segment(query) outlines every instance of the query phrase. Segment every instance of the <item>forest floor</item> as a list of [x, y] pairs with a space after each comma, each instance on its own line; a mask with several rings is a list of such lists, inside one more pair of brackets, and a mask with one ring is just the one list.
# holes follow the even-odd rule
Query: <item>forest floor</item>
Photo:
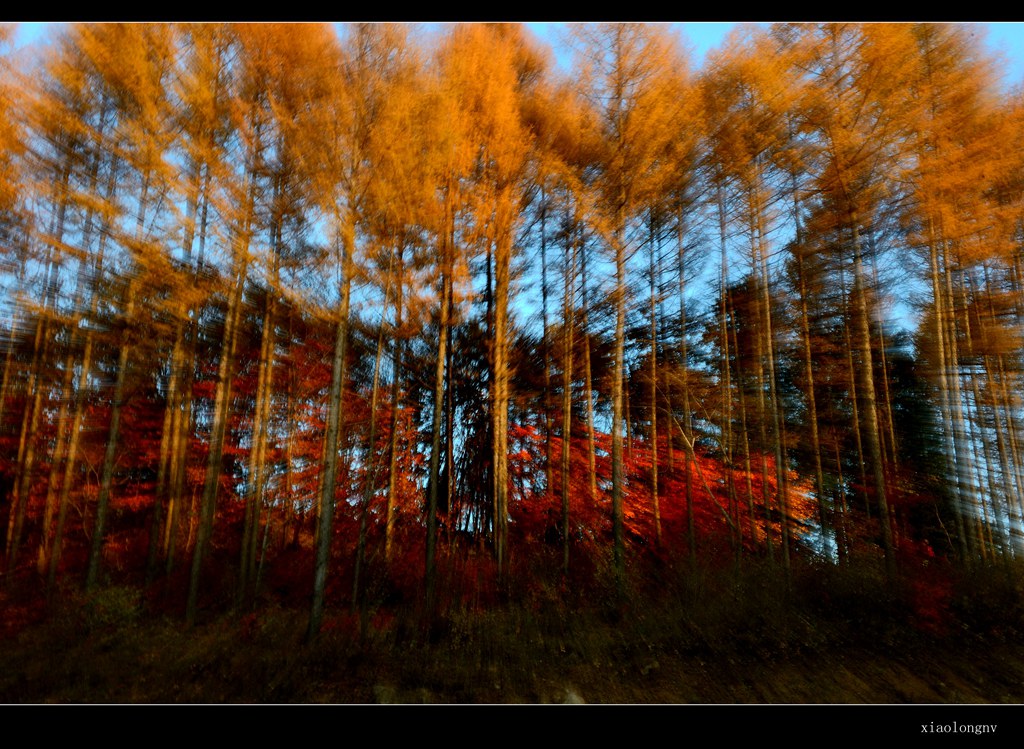
[[726, 593], [692, 592], [648, 605], [577, 609], [551, 601], [522, 601], [482, 609], [456, 608], [424, 627], [398, 612], [380, 608], [357, 615], [330, 610], [318, 640], [305, 643], [306, 612], [273, 604], [249, 614], [212, 614], [189, 630], [179, 618], [151, 611], [135, 587], [110, 587], [88, 598], [72, 595], [50, 608], [0, 595], [0, 703], [337, 703], [547, 704], [571, 702], [631, 704], [787, 704], [1024, 703], [1024, 627], [1018, 584], [976, 586], [974, 596], [957, 601], [955, 591], [935, 603], [908, 605], [907, 596], [879, 597], [860, 584], [830, 582], [786, 597], [753, 580]]

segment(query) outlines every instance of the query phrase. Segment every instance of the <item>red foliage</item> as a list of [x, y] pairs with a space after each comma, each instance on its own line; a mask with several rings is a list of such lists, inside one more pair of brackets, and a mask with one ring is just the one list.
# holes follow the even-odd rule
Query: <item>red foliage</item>
[[[753, 472], [749, 480], [756, 513], [752, 535], [746, 500], [746, 478], [738, 468], [732, 475], [738, 502], [730, 500], [724, 467], [717, 458], [697, 452], [695, 461], [689, 459], [686, 451], [673, 446], [673, 471], [668, 471], [668, 446], [663, 441], [659, 446], [659, 478], [658, 497], [662, 536], [661, 555], [682, 555], [687, 553], [687, 470], [696, 540], [703, 554], [728, 553], [738, 528], [749, 551], [759, 549], [770, 531], [775, 543], [781, 543], [781, 517], [778, 510], [774, 458], [767, 457], [768, 488], [772, 520], [768, 520], [760, 471]], [[518, 501], [512, 505], [513, 526], [518, 526], [518, 537], [529, 544], [544, 540], [551, 544], [561, 538], [561, 437], [552, 436], [553, 484], [549, 492], [523, 493], [524, 477], [543, 474], [544, 447], [542, 434], [530, 427], [512, 426], [510, 443], [519, 449], [510, 454], [510, 488]], [[582, 428], [573, 436], [569, 462], [569, 510], [573, 552], [601, 556], [609, 546], [611, 535], [611, 487], [610, 436], [603, 433], [595, 434], [596, 452], [597, 495], [590, 498], [587, 438]], [[636, 549], [656, 550], [656, 531], [650, 477], [652, 455], [646, 443], [635, 438], [625, 451], [624, 521], [627, 538]], [[787, 500], [792, 535], [799, 537], [818, 512], [807, 481], [799, 482], [795, 473], [790, 473]]]

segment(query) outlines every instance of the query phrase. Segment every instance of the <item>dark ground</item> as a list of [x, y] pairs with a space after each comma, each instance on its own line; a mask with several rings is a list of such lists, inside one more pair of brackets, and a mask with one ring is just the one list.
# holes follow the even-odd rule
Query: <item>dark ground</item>
[[314, 644], [304, 643], [306, 613], [300, 609], [270, 605], [248, 614], [210, 614], [191, 630], [170, 613], [155, 612], [134, 587], [111, 587], [88, 598], [73, 593], [48, 609], [40, 602], [21, 603], [0, 592], [0, 703], [460, 703], [542, 704], [570, 702], [634, 704], [735, 703], [804, 704], [1024, 704], [1024, 630], [1018, 583], [1011, 581], [996, 585], [965, 581], [970, 597], [955, 590], [924, 604], [905, 593], [881, 597], [868, 588], [874, 579], [806, 584], [787, 598], [757, 579], [723, 591], [690, 590], [648, 606], [572, 608], [551, 600], [510, 602], [478, 610], [455, 606], [428, 628], [406, 613], [379, 608], [360, 616], [330, 609], [322, 633]]

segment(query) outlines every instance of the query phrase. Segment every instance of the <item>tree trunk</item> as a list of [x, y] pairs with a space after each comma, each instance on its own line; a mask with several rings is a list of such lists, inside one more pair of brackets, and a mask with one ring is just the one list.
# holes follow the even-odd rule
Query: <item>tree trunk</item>
[[581, 251], [581, 330], [584, 337], [585, 344], [583, 352], [584, 358], [583, 367], [585, 380], [584, 385], [586, 400], [587, 434], [588, 486], [589, 493], [588, 498], [592, 506], [597, 500], [596, 463], [596, 447], [593, 390], [591, 359], [591, 338], [589, 332], [589, 322], [587, 260], [586, 247]]
[[336, 329], [327, 429], [323, 447], [320, 507], [317, 531], [312, 603], [307, 635], [308, 640], [314, 639], [319, 632], [323, 616], [335, 504], [335, 494], [338, 454], [340, 450], [344, 415], [343, 395], [347, 371], [346, 361], [351, 285], [355, 235], [355, 219], [350, 214], [342, 228], [342, 261], [341, 300]]
[[648, 440], [651, 457], [651, 497], [655, 528], [656, 542], [659, 547], [662, 543], [661, 520], [658, 492], [657, 416], [657, 283], [660, 267], [657, 256], [658, 249], [655, 235], [656, 233], [653, 217], [650, 224], [650, 344], [651, 363], [649, 389], [650, 429]]
[[226, 312], [225, 328], [215, 390], [213, 422], [211, 428], [209, 450], [204, 486], [200, 506], [200, 515], [193, 555], [186, 609], [186, 623], [190, 626], [195, 625], [202, 568], [212, 535], [217, 495], [222, 468], [222, 455], [230, 409], [232, 384], [237, 335], [247, 264], [243, 261], [239, 269]]
[[[128, 335], [122, 342], [118, 360], [117, 371], [111, 404], [111, 415], [98, 495], [92, 540], [85, 583], [85, 591], [91, 591], [96, 585], [102, 558], [102, 548], [105, 537], [105, 525], [109, 504], [115, 459], [117, 455], [121, 413], [125, 400], [125, 387], [129, 358], [132, 347]], [[125, 318], [131, 325], [135, 304], [135, 281], [128, 284], [125, 298], [127, 302]]]
[[[677, 220], [677, 241], [679, 282], [680, 348], [680, 370], [682, 397], [682, 410], [683, 420], [680, 426], [688, 443], [693, 441], [690, 405], [687, 327], [686, 296], [686, 265], [685, 226], [681, 210]], [[691, 475], [691, 459], [688, 451], [684, 455], [684, 491], [687, 520], [687, 543], [688, 557], [691, 570], [696, 569], [696, 538]], [[724, 472], [729, 482], [728, 453], [727, 449], [723, 443], [723, 454]], [[669, 469], [671, 474], [672, 440], [672, 432], [670, 428], [668, 437]]]
[[[367, 518], [370, 502], [376, 487], [377, 463], [376, 450], [377, 412], [380, 372], [380, 365], [384, 348], [384, 325], [382, 319], [377, 342], [371, 388], [370, 419], [368, 436], [366, 465], [363, 490], [359, 511], [359, 530], [354, 565], [351, 608], [354, 614], [357, 609], [359, 602], [361, 572], [364, 564], [367, 532]], [[386, 288], [383, 305], [386, 309], [390, 288]]]
[[403, 311], [404, 268], [403, 247], [400, 243], [398, 247], [397, 268], [398, 277], [396, 285], [394, 338], [392, 342], [393, 354], [393, 368], [391, 388], [391, 406], [387, 505], [385, 533], [385, 559], [389, 566], [393, 563], [395, 551], [395, 529], [398, 513], [397, 481], [398, 477], [398, 437], [401, 390], [399, 374], [402, 367]]
[[563, 561], [563, 575], [567, 578], [569, 573], [570, 553], [570, 475], [572, 403], [573, 357], [573, 333], [574, 329], [573, 302], [573, 283], [575, 279], [575, 265], [577, 252], [575, 227], [571, 225], [567, 237], [563, 295], [562, 422], [561, 473], [560, 477], [561, 489]]
[[614, 346], [614, 361], [612, 377], [612, 437], [611, 452], [612, 474], [613, 563], [617, 589], [620, 595], [624, 593], [625, 572], [624, 521], [623, 505], [624, 493], [623, 451], [623, 384], [625, 373], [624, 357], [625, 349], [625, 300], [626, 294], [625, 273], [624, 218], [617, 214], [615, 222], [614, 248], [615, 262], [615, 284], [614, 299], [616, 316]]
[[[811, 449], [813, 455], [815, 471], [815, 490], [819, 514], [819, 521], [823, 542], [823, 552], [830, 532], [828, 515], [825, 500], [824, 477], [821, 455], [815, 389], [814, 367], [807, 301], [807, 291], [803, 252], [798, 239], [796, 254], [801, 329], [803, 341], [804, 366], [807, 383], [807, 402], [808, 412], [807, 419], [810, 427]], [[799, 238], [799, 225], [797, 230]]]
[[[508, 420], [509, 398], [508, 343], [508, 309], [511, 255], [512, 251], [512, 185], [507, 185], [502, 188], [496, 212], [498, 233], [495, 245], [495, 301], [494, 368], [495, 394], [492, 422], [493, 441], [492, 462], [494, 482], [494, 536], [498, 575], [501, 582], [507, 574], [508, 536]], [[551, 470], [550, 458], [547, 462], [549, 475]]]
[[25, 516], [30, 496], [32, 471], [34, 466], [35, 440], [42, 407], [42, 396], [45, 388], [41, 387], [42, 368], [47, 348], [46, 342], [48, 326], [45, 319], [46, 312], [42, 309], [37, 320], [33, 348], [33, 360], [29, 378], [26, 388], [26, 394], [31, 394], [30, 405], [26, 404], [21, 426], [16, 467], [16, 475], [7, 532], [6, 547], [7, 573], [15, 571]]
[[878, 502], [887, 573], [891, 580], [896, 574], [896, 563], [890, 514], [886, 493], [883, 460], [881, 449], [873, 373], [870, 333], [858, 221], [856, 214], [851, 216], [854, 256], [854, 300], [860, 340], [862, 392], [865, 402], [864, 406], [865, 430], [873, 469], [875, 494]]
[[435, 370], [435, 386], [432, 422], [432, 440], [429, 479], [429, 492], [427, 512], [425, 570], [426, 603], [428, 616], [433, 612], [436, 584], [436, 563], [437, 517], [439, 486], [441, 478], [440, 471], [441, 436], [444, 399], [445, 367], [447, 356], [449, 319], [448, 315], [451, 292], [451, 277], [446, 263], [441, 280], [441, 288], [438, 349]]

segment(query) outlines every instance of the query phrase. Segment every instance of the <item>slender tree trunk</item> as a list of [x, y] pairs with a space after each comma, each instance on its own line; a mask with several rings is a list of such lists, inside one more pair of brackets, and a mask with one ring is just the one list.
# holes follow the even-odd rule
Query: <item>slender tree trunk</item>
[[[624, 376], [626, 291], [625, 274], [625, 235], [624, 218], [619, 211], [615, 218], [615, 232], [613, 240], [615, 260], [615, 282], [614, 301], [616, 314], [612, 382], [612, 442], [611, 446], [612, 480], [613, 562], [617, 589], [620, 594], [624, 593], [625, 573], [624, 516], [623, 428]], [[620, 197], [620, 205], [626, 202]]]
[[[66, 447], [69, 439], [68, 426], [74, 373], [73, 328], [69, 325], [67, 347], [63, 376], [60, 389], [59, 408], [54, 446], [51, 459], [40, 539], [37, 556], [37, 572], [41, 577], [45, 575], [51, 551], [55, 517], [57, 510], [60, 477], [62, 473], [61, 468], [67, 453]], [[74, 304], [77, 309], [80, 302]]]
[[[1021, 518], [1021, 505], [1022, 489], [1017, 464], [1013, 417], [1013, 406], [1006, 393], [1001, 352], [995, 356], [985, 355], [984, 364], [987, 380], [987, 388], [990, 394], [1003, 482], [1007, 506], [1008, 517], [1013, 518], [1015, 510]], [[985, 288], [989, 291], [987, 295], [989, 318], [995, 320], [996, 316], [987, 265], [983, 265]], [[1010, 553], [1015, 552], [1013, 539], [1006, 539]], [[1002, 415], [1005, 414], [1005, 429]]]
[[172, 350], [160, 444], [156, 485], [154, 493], [154, 506], [150, 524], [150, 539], [147, 555], [145, 584], [147, 588], [155, 576], [160, 542], [160, 533], [164, 509], [167, 499], [173, 445], [177, 416], [178, 388], [182, 341], [182, 322], [179, 317], [175, 325], [175, 339]]
[[[296, 384], [297, 374], [294, 367], [288, 366], [285, 373], [287, 390], [285, 405], [286, 409], [285, 424], [286, 432], [283, 437], [285, 447], [283, 489], [280, 500], [281, 508], [280, 538], [279, 547], [283, 551], [287, 545], [289, 530], [293, 527], [297, 529], [300, 525], [296, 510], [295, 484], [293, 467], [295, 463], [294, 452], [294, 437], [297, 433], [296, 420]], [[295, 334], [293, 324], [294, 316], [289, 315], [288, 341], [290, 347], [295, 340]]]
[[165, 565], [165, 574], [169, 576], [173, 570], [180, 531], [180, 520], [186, 482], [187, 454], [189, 440], [192, 433], [192, 413], [194, 345], [196, 330], [194, 323], [189, 321], [183, 330], [184, 342], [180, 389], [181, 393], [180, 401], [175, 410], [175, 419], [172, 430], [170, 481], [162, 547]]
[[395, 530], [398, 513], [397, 483], [398, 479], [398, 440], [401, 386], [400, 375], [402, 364], [403, 333], [402, 329], [404, 276], [403, 247], [400, 243], [398, 247], [397, 268], [398, 277], [396, 284], [394, 337], [392, 342], [393, 356], [393, 369], [391, 387], [391, 406], [387, 506], [385, 533], [385, 559], [389, 566], [393, 563], [395, 551]]
[[[86, 260], [82, 259], [80, 266], [72, 308], [74, 312], [68, 331], [64, 378], [61, 389], [60, 406], [55, 443], [48, 482], [41, 537], [37, 559], [37, 570], [40, 576], [46, 575], [53, 551], [55, 514], [59, 514], [59, 493], [63, 464], [68, 460], [69, 444], [74, 438], [67, 430], [69, 417], [74, 421], [73, 415], [69, 414], [71, 404], [74, 369], [74, 340], [86, 313], [82, 306], [84, 290], [89, 283]], [[86, 213], [83, 226], [81, 245], [87, 253], [92, 241], [95, 212], [90, 206]], [[93, 156], [89, 172], [89, 194], [93, 195], [98, 191], [100, 152], [97, 148]], [[90, 307], [91, 316], [95, 316], [98, 292], [97, 286], [93, 284]], [[114, 169], [107, 184], [105, 200], [109, 203], [114, 191]], [[101, 238], [99, 255], [96, 262], [97, 276], [102, 265], [103, 240]], [[88, 371], [83, 363], [83, 374], [81, 384], [85, 383]]]
[[[93, 337], [91, 330], [86, 330], [85, 339], [78, 384], [76, 389], [74, 415], [69, 437], [69, 441], [64, 462], [58, 505], [58, 511], [52, 544], [47, 561], [47, 593], [53, 590], [60, 558], [67, 515], [70, 503], [70, 493], [73, 480], [85, 411], [89, 375], [92, 364]], [[95, 312], [96, 299], [94, 295], [93, 310]]]
[[[179, 540], [183, 500], [186, 482], [187, 452], [190, 437], [192, 433], [192, 403], [197, 326], [189, 309], [185, 314], [182, 332], [184, 349], [180, 376], [182, 381], [180, 387], [181, 394], [180, 405], [176, 407], [172, 439], [169, 494], [168, 498], [162, 550], [165, 560], [165, 575], [170, 576], [175, 563], [175, 550]], [[209, 164], [203, 164], [200, 170], [203, 176], [196, 203], [200, 214], [197, 255], [192, 274], [193, 281], [198, 283], [198, 269], [202, 267], [208, 226], [209, 190], [211, 177]], [[185, 246], [190, 262], [194, 237], [191, 233], [192, 222], [188, 222], [189, 232]]]
[[858, 221], [856, 214], [851, 216], [854, 256], [854, 299], [861, 352], [862, 393], [864, 398], [865, 433], [868, 441], [868, 448], [873, 468], [875, 495], [878, 502], [887, 573], [891, 579], [896, 574], [896, 563], [889, 506], [887, 500], [874, 384], [870, 333]]
[[162, 543], [162, 535], [170, 524], [170, 515], [177, 508], [173, 489], [182, 447], [179, 437], [183, 396], [182, 391], [185, 378], [184, 367], [187, 323], [183, 305], [179, 305], [175, 327], [175, 338], [171, 354], [165, 412], [161, 436], [160, 453], [155, 498], [155, 504], [151, 524], [149, 549], [147, 557], [146, 574], [147, 586], [155, 578], [162, 550], [166, 558], [166, 545]]
[[[92, 365], [94, 338], [92, 327], [87, 327], [84, 334], [83, 350], [75, 397], [74, 414], [63, 466], [63, 475], [60, 485], [56, 524], [47, 562], [47, 577], [46, 588], [49, 595], [53, 591], [60, 559], [73, 479], [77, 462], [80, 439], [86, 411], [86, 402]], [[95, 319], [100, 297], [99, 289], [108, 232], [104, 231], [99, 233], [98, 245], [93, 270], [91, 299], [88, 318]], [[116, 171], [112, 171], [107, 190], [107, 200], [112, 196], [115, 182]], [[87, 239], [91, 232], [87, 230], [85, 244], [88, 248]], [[92, 223], [87, 223], [88, 230]]]
[[657, 255], [655, 223], [652, 216], [649, 228], [650, 254], [650, 325], [651, 364], [649, 388], [650, 428], [648, 438], [651, 457], [651, 496], [657, 546], [662, 545], [661, 520], [658, 492], [657, 418], [657, 285], [659, 265]]
[[[132, 351], [130, 327], [121, 344], [112, 399], [110, 424], [100, 482], [94, 528], [85, 583], [86, 592], [96, 587], [102, 559], [102, 548], [105, 538], [105, 524], [109, 505], [115, 460], [117, 456], [121, 414], [125, 399], [125, 387], [128, 365]], [[152, 171], [148, 168], [143, 171], [141, 190], [136, 216], [134, 236], [134, 244], [138, 247], [142, 245], [153, 177]], [[133, 273], [126, 289], [126, 310], [125, 319], [128, 326], [133, 325], [137, 277]]]
[[215, 390], [213, 422], [211, 428], [209, 449], [204, 486], [200, 506], [200, 514], [192, 560], [189, 589], [186, 606], [186, 621], [189, 626], [195, 625], [202, 568], [212, 535], [218, 489], [222, 468], [223, 449], [230, 412], [234, 360], [238, 336], [237, 331], [241, 312], [242, 294], [245, 282], [247, 264], [243, 261], [238, 270], [234, 288], [228, 302], [224, 334]]
[[1016, 407], [1015, 399], [1011, 397], [1006, 385], [1007, 377], [1001, 353], [996, 359], [998, 378], [998, 386], [1000, 397], [1005, 413], [1007, 427], [1006, 431], [1008, 439], [1008, 464], [1007, 469], [1012, 475], [1016, 491], [1010, 495], [1014, 500], [1017, 522], [1024, 523], [1024, 480], [1021, 476], [1021, 463], [1019, 449], [1017, 445], [1017, 428], [1014, 414]]
[[[243, 294], [247, 276], [252, 229], [255, 211], [256, 178], [254, 164], [247, 164], [244, 191], [244, 213], [241, 218], [241, 225], [235, 229], [232, 249], [235, 283], [228, 300], [223, 338], [214, 398], [214, 411], [203, 491], [200, 506], [200, 514], [193, 553], [186, 607], [186, 621], [189, 627], [195, 625], [203, 563], [212, 537], [218, 490], [222, 469], [222, 455], [230, 412], [235, 357], [242, 310]], [[260, 127], [256, 125], [256, 139], [258, 143]], [[206, 220], [204, 204], [204, 226]]]
[[862, 441], [862, 434], [858, 394], [860, 387], [857, 382], [857, 372], [854, 362], [853, 354], [854, 350], [849, 321], [851, 316], [849, 306], [845, 276], [842, 266], [840, 266], [840, 283], [844, 300], [847, 301], [843, 316], [843, 332], [849, 377], [850, 393], [849, 397], [852, 415], [851, 421], [857, 454], [861, 491], [865, 492], [865, 505], [866, 515], [869, 521], [871, 516], [870, 503], [866, 495], [867, 489], [867, 474]]
[[761, 281], [765, 349], [767, 357], [768, 379], [772, 418], [773, 444], [775, 458], [777, 503], [779, 507], [782, 554], [783, 563], [788, 583], [790, 567], [790, 543], [787, 466], [785, 459], [784, 436], [784, 425], [781, 414], [782, 409], [779, 400], [775, 362], [775, 339], [771, 300], [770, 278], [767, 259], [769, 249], [767, 244], [760, 190], [755, 188], [757, 251]]
[[[16, 566], [27, 509], [30, 501], [32, 475], [34, 470], [37, 435], [42, 411], [43, 397], [46, 389], [43, 385], [43, 367], [48, 355], [51, 332], [50, 315], [55, 306], [55, 294], [57, 265], [53, 257], [53, 250], [49, 247], [45, 258], [43, 299], [37, 314], [32, 358], [25, 392], [32, 405], [26, 404], [22, 419], [17, 456], [15, 477], [6, 540], [6, 550], [7, 572], [13, 572]], [[66, 201], [62, 200], [56, 221], [56, 232], [58, 237], [63, 236], [66, 206]]]
[[350, 305], [350, 295], [355, 245], [355, 218], [349, 212], [341, 229], [342, 261], [341, 298], [336, 329], [327, 430], [323, 448], [320, 506], [317, 530], [312, 606], [306, 639], [311, 640], [318, 635], [323, 617], [334, 513], [338, 455], [340, 450], [344, 415], [344, 402], [343, 395], [347, 373], [346, 360]]
[[814, 367], [807, 301], [807, 290], [805, 268], [805, 260], [799, 239], [799, 226], [797, 227], [798, 237], [796, 254], [797, 274], [800, 308], [800, 318], [803, 342], [804, 364], [807, 392], [808, 421], [810, 429], [811, 445], [815, 471], [815, 491], [819, 514], [819, 520], [823, 541], [823, 549], [830, 532], [830, 526], [825, 499], [824, 476], [819, 435], [815, 388]]
[[573, 285], [575, 278], [575, 267], [577, 250], [575, 228], [571, 228], [567, 239], [563, 294], [563, 324], [562, 401], [561, 488], [563, 560], [563, 574], [568, 578], [570, 558], [570, 468], [571, 446], [574, 317], [573, 312]]
[[584, 385], [586, 400], [587, 434], [588, 486], [588, 499], [592, 507], [597, 500], [596, 463], [596, 448], [593, 389], [591, 361], [591, 339], [589, 333], [589, 322], [587, 260], [586, 247], [581, 247], [581, 329], [584, 339], [583, 357]]
[[[735, 466], [733, 429], [733, 401], [731, 376], [729, 330], [729, 311], [731, 304], [729, 297], [728, 286], [727, 221], [723, 186], [719, 184], [716, 189], [716, 199], [718, 219], [721, 263], [720, 268], [720, 288], [719, 335], [721, 343], [721, 396], [723, 413], [722, 424], [723, 453], [725, 457], [728, 489], [730, 497], [736, 497], [734, 471]], [[752, 491], [750, 484], [749, 452], [744, 448], [746, 470], [744, 474], [747, 485], [747, 492], [751, 537], [755, 543], [757, 538]], [[738, 541], [738, 553], [742, 555], [742, 540]], [[739, 358], [737, 352], [737, 380], [739, 383]], [[746, 429], [744, 416], [743, 428], [744, 440], [746, 440]], [[695, 549], [695, 539], [691, 539], [690, 548]], [[695, 553], [691, 551], [691, 562]], [[741, 405], [743, 400], [741, 391]]]
[[[751, 537], [756, 543], [757, 535], [757, 527], [752, 480], [752, 464], [750, 451], [744, 378], [739, 353], [738, 335], [735, 322], [735, 305], [729, 294], [729, 307], [732, 311], [733, 326], [731, 326], [733, 339], [733, 349], [736, 353], [736, 377], [737, 387], [739, 391], [740, 431], [744, 461], [743, 473], [746, 486], [746, 492], [751, 531]], [[767, 551], [769, 547], [770, 524], [765, 531], [765, 545]]]
[[426, 610], [428, 618], [433, 616], [436, 590], [436, 563], [437, 517], [440, 479], [441, 435], [445, 389], [445, 372], [448, 352], [449, 314], [452, 301], [452, 278], [454, 259], [454, 224], [453, 185], [449, 183], [445, 204], [445, 224], [440, 251], [441, 275], [440, 281], [441, 291], [439, 302], [439, 333], [438, 350], [435, 369], [435, 385], [432, 421], [432, 440], [429, 472], [425, 556], [425, 592]]
[[[6, 552], [7, 572], [15, 570], [27, 509], [30, 502], [31, 482], [35, 460], [36, 440], [45, 389], [42, 385], [44, 362], [48, 351], [51, 332], [49, 316], [56, 307], [55, 296], [59, 269], [53, 244], [48, 244], [44, 260], [42, 302], [37, 312], [36, 330], [33, 346], [33, 355], [25, 393], [31, 400], [31, 407], [26, 406], [23, 416], [18, 448], [15, 477], [6, 538]], [[73, 156], [69, 148], [60, 169], [60, 175], [53, 185], [53, 199], [56, 205], [56, 211], [52, 218], [51, 233], [56, 242], [63, 242], [69, 202], [69, 187]]]
[[552, 426], [552, 407], [550, 401], [550, 363], [551, 359], [549, 330], [548, 325], [548, 301], [546, 224], [547, 202], [544, 190], [542, 186], [540, 197], [541, 202], [540, 223], [541, 271], [542, 323], [542, 340], [544, 399], [545, 476], [545, 491], [551, 494], [553, 485], [553, 458], [551, 438]]
[[[279, 270], [278, 260], [282, 247], [282, 217], [278, 214], [273, 218], [271, 230], [271, 280], [266, 292], [261, 330], [260, 351], [257, 362], [257, 384], [253, 414], [253, 421], [248, 470], [249, 483], [245, 501], [237, 599], [236, 603], [242, 605], [255, 595], [255, 570], [257, 557], [260, 521], [263, 509], [266, 479], [266, 457], [269, 439], [269, 427], [272, 396], [275, 353], [276, 325], [274, 296], [279, 288]], [[272, 204], [277, 205], [280, 198], [280, 175], [275, 175]]]
[[441, 480], [440, 469], [441, 437], [444, 399], [445, 367], [447, 357], [449, 320], [448, 315], [451, 290], [451, 279], [446, 266], [441, 279], [441, 290], [438, 349], [435, 371], [435, 387], [432, 423], [432, 446], [431, 450], [427, 526], [425, 570], [426, 599], [428, 613], [433, 611], [436, 586], [436, 555], [438, 498]]
[[[836, 471], [836, 479], [839, 496], [839, 506], [834, 508], [833, 517], [836, 530], [839, 561], [848, 563], [853, 544], [848, 529], [848, 506], [846, 500], [846, 488], [840, 451], [840, 440], [833, 427], [831, 431]], [[829, 404], [829, 417], [830, 423], [835, 424], [834, 415]]]
[[[882, 421], [884, 426], [883, 457], [887, 446], [889, 452], [886, 462], [889, 468], [889, 477], [895, 477], [899, 472], [898, 447], [896, 440], [891, 394], [889, 384], [889, 373], [887, 347], [884, 322], [881, 305], [876, 305], [876, 314], [875, 321], [878, 331], [880, 377], [882, 388]], [[871, 251], [870, 258], [873, 284], [876, 289], [880, 286], [877, 260], [873, 240], [870, 244]]]
[[42, 310], [37, 320], [33, 348], [33, 360], [25, 393], [31, 396], [30, 403], [26, 405], [22, 420], [16, 464], [17, 468], [7, 530], [6, 549], [7, 571], [12, 573], [16, 566], [26, 511], [29, 503], [35, 451], [35, 438], [41, 413], [44, 388], [40, 384], [43, 363], [48, 348], [46, 340], [47, 336], [46, 311]]
[[[950, 403], [953, 420], [953, 439], [959, 474], [962, 478], [961, 483], [961, 496], [965, 525], [971, 528], [978, 536], [976, 510], [980, 504], [972, 476], [974, 469], [970, 451], [967, 446], [968, 437], [966, 422], [964, 415], [964, 399], [960, 383], [960, 371], [956, 301], [953, 291], [951, 261], [949, 257], [950, 249], [947, 242], [941, 245], [943, 255], [940, 259], [945, 283], [945, 300], [946, 308], [949, 312], [946, 317], [947, 361], [950, 373], [949, 381], [951, 385]], [[966, 535], [970, 538], [970, 530]]]
[[[693, 443], [692, 422], [690, 408], [689, 377], [689, 358], [687, 334], [686, 291], [686, 265], [685, 227], [681, 210], [677, 220], [677, 238], [679, 285], [680, 347], [680, 369], [682, 397], [682, 412], [683, 420], [680, 426], [687, 441]], [[691, 459], [688, 450], [684, 455], [684, 491], [687, 520], [687, 546], [689, 563], [692, 571], [696, 566], [696, 538], [691, 475]], [[730, 482], [730, 471], [728, 465], [728, 451], [723, 444], [723, 460], [725, 468], [726, 481]], [[669, 456], [671, 461], [672, 446], [670, 429], [669, 436]]]
[[[766, 532], [766, 546], [770, 562], [774, 564], [775, 559], [773, 533], [773, 517], [768, 466], [768, 453], [767, 406], [765, 402], [764, 363], [764, 338], [758, 334], [755, 338], [754, 369], [754, 376], [757, 399], [757, 404], [758, 449], [760, 457], [761, 493], [765, 518]], [[768, 327], [760, 293], [763, 282], [758, 267], [757, 247], [752, 247], [751, 260], [753, 266], [751, 270], [757, 283], [758, 293], [756, 300], [757, 325], [759, 330], [766, 331]], [[754, 231], [751, 226], [751, 242], [756, 242]]]
[[939, 399], [948, 475], [954, 485], [956, 506], [955, 519], [961, 556], [966, 564], [970, 564], [970, 554], [966, 532], [964, 526], [961, 475], [957, 465], [954, 421], [952, 416], [951, 391], [948, 380], [948, 371], [946, 337], [946, 301], [940, 282], [938, 239], [934, 222], [930, 217], [928, 221], [932, 288], [935, 311], [935, 340], [937, 351], [936, 374], [938, 379]]
[[[495, 549], [499, 580], [503, 580], [507, 574], [508, 554], [508, 420], [509, 398], [508, 343], [508, 309], [512, 236], [512, 185], [504, 185], [501, 190], [496, 211], [498, 232], [495, 248], [495, 313], [494, 358], [495, 390], [494, 410], [492, 415], [493, 431], [493, 452]], [[549, 455], [547, 466], [550, 475], [552, 463]]]
[[[443, 512], [448, 519], [458, 518], [461, 512], [460, 499], [456, 490], [455, 435], [455, 342], [453, 326], [454, 312], [454, 292], [448, 296], [446, 364], [444, 394], [444, 447], [445, 467], [443, 473], [444, 501], [439, 503], [437, 512]], [[478, 518], [484, 515], [490, 518], [493, 514], [493, 475], [485, 493], [490, 499], [489, 503], [484, 503], [485, 511], [477, 514]], [[450, 549], [454, 541], [452, 530], [452, 522], [445, 522], [444, 527], [445, 537]], [[494, 388], [493, 380], [489, 384], [488, 414], [492, 413], [494, 408]], [[490, 434], [491, 423], [488, 417], [488, 434], [485, 444], [490, 448], [492, 443]], [[483, 531], [478, 530], [478, 539], [482, 541]], [[486, 525], [481, 522], [480, 529]], [[488, 356], [493, 357], [493, 353], [489, 352]]]
[[265, 463], [268, 439], [268, 428], [273, 381], [274, 337], [274, 305], [272, 296], [273, 290], [268, 290], [263, 317], [260, 352], [257, 364], [257, 382], [248, 470], [249, 484], [245, 505], [237, 603], [243, 605], [247, 597], [254, 594], [254, 580], [259, 526], [262, 509], [266, 479]]
[[[359, 530], [354, 565], [351, 608], [354, 614], [357, 609], [360, 599], [360, 585], [362, 569], [364, 564], [367, 533], [367, 518], [370, 502], [376, 487], [378, 461], [376, 456], [377, 422], [377, 413], [380, 373], [380, 366], [384, 348], [384, 322], [381, 320], [374, 362], [371, 390], [370, 417], [368, 436], [366, 465], [363, 490], [359, 511]], [[386, 310], [390, 288], [386, 288], [383, 306]]]
[[[115, 459], [118, 449], [121, 413], [125, 402], [125, 388], [129, 358], [132, 347], [129, 340], [124, 340], [121, 344], [117, 367], [117, 371], [111, 404], [111, 413], [108, 435], [102, 468], [91, 547], [88, 563], [85, 585], [86, 591], [92, 590], [96, 585], [102, 558], [102, 548], [105, 537], [105, 526], [110, 497]], [[133, 317], [135, 304], [135, 281], [128, 284], [126, 295], [126, 320], [131, 321]]]

